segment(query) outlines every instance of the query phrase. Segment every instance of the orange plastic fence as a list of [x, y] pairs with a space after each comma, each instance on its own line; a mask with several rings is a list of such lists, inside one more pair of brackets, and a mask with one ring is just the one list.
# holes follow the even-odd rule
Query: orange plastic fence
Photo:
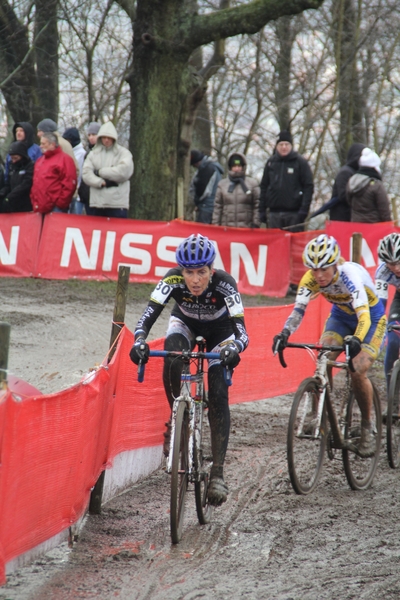
[[[133, 339], [132, 333], [125, 327], [122, 331], [116, 351], [110, 365], [101, 367], [83, 382], [57, 394], [32, 396], [22, 401], [8, 390], [0, 399], [0, 582], [5, 582], [5, 564], [14, 558], [62, 531], [80, 518], [87, 507], [91, 489], [103, 469], [112, 465], [114, 457], [122, 451], [161, 444], [165, 420], [169, 412], [162, 386], [161, 370], [163, 361], [155, 359], [148, 362], [144, 384], [137, 383], [137, 370], [132, 364], [128, 355]], [[311, 359], [303, 352], [287, 350], [288, 369], [284, 370], [271, 352], [272, 336], [281, 329], [292, 305], [286, 306], [246, 309], [246, 322], [250, 337], [250, 344], [234, 374], [234, 383], [230, 392], [231, 403], [241, 402], [270, 397], [294, 390], [300, 380], [312, 372], [313, 366]], [[310, 303], [305, 320], [296, 338], [305, 341], [317, 341], [329, 307], [322, 298]], [[162, 339], [151, 343], [156, 348], [162, 347]]]

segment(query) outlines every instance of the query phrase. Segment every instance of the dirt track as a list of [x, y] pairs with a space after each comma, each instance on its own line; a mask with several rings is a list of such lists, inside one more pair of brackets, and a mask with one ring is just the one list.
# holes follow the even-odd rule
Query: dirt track
[[[0, 589], [0, 600], [93, 598], [107, 600], [111, 598], [162, 600], [209, 598], [292, 600], [337, 599], [398, 599], [400, 595], [400, 578], [397, 573], [400, 554], [400, 534], [397, 516], [400, 488], [399, 473], [388, 468], [384, 444], [373, 488], [363, 493], [349, 490], [340, 461], [326, 462], [323, 476], [316, 491], [309, 497], [297, 497], [292, 490], [287, 475], [285, 439], [290, 403], [290, 396], [232, 407], [232, 426], [226, 473], [230, 491], [228, 502], [216, 511], [211, 525], [199, 527], [192, 498], [188, 503], [183, 541], [176, 547], [170, 545], [168, 505], [168, 476], [160, 470], [105, 506], [102, 515], [88, 518], [79, 540], [71, 551], [64, 545], [33, 564], [9, 576], [7, 584]], [[106, 354], [110, 332], [114, 290], [92, 284], [85, 286], [59, 282], [0, 280], [0, 292], [5, 320], [12, 323], [10, 369], [45, 392], [57, 391], [77, 381], [86, 370]], [[145, 299], [129, 298], [126, 320], [132, 328]], [[160, 323], [160, 329], [154, 332], [155, 338], [164, 333], [165, 323]], [[382, 379], [378, 370], [375, 377], [382, 389]]]

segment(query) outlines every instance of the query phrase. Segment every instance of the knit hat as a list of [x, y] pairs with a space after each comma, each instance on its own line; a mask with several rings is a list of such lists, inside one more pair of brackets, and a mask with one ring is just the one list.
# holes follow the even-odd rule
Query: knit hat
[[11, 156], [14, 155], [18, 155], [22, 157], [29, 158], [27, 151], [26, 144], [23, 142], [16, 141], [12, 143], [11, 143], [8, 154]]
[[95, 122], [91, 122], [88, 127], [87, 131], [87, 135], [92, 134], [97, 135], [101, 126], [99, 123]]
[[70, 127], [65, 130], [62, 137], [70, 142], [73, 148], [78, 145], [81, 141], [80, 135], [78, 129], [74, 127]]
[[232, 154], [229, 158], [228, 162], [228, 166], [230, 169], [234, 166], [239, 166], [243, 167], [245, 166], [245, 162], [240, 154]]
[[200, 151], [196, 150], [192, 150], [191, 153], [190, 159], [190, 163], [192, 166], [197, 164], [198, 163], [203, 159], [204, 155], [205, 154]]
[[373, 168], [379, 173], [381, 173], [380, 167], [381, 161], [378, 155], [373, 151], [369, 148], [364, 148], [361, 154], [359, 161], [359, 167], [368, 167]]
[[280, 132], [277, 139], [277, 143], [282, 142], [288, 142], [291, 144], [293, 144], [293, 140], [292, 136], [289, 131], [284, 130]]
[[44, 133], [57, 131], [57, 124], [51, 119], [48, 118], [44, 119], [38, 123], [37, 128], [38, 131], [42, 131]]

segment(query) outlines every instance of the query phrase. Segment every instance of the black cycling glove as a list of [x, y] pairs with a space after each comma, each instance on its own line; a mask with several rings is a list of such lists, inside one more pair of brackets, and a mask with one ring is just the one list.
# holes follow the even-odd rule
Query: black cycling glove
[[344, 339], [347, 345], [348, 343], [349, 355], [351, 359], [355, 357], [361, 352], [362, 348], [360, 339], [356, 336], [348, 336]]
[[240, 361], [239, 350], [238, 345], [233, 341], [228, 344], [228, 345], [223, 347], [220, 352], [220, 356], [221, 364], [230, 368], [230, 369], [234, 369], [238, 365]]
[[144, 364], [148, 363], [150, 349], [144, 338], [138, 338], [135, 342], [130, 351], [129, 356], [133, 363], [137, 365], [141, 362]]
[[279, 351], [282, 351], [286, 347], [288, 339], [290, 335], [290, 331], [286, 328], [282, 330], [282, 332], [274, 336], [273, 341], [272, 352], [275, 353]]

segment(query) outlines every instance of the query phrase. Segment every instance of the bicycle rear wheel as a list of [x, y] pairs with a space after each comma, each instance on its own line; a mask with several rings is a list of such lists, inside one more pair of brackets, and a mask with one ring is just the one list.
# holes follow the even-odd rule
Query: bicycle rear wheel
[[322, 469], [327, 438], [326, 433], [326, 418], [325, 407], [323, 408], [321, 421], [317, 420], [316, 415], [319, 399], [318, 382], [313, 378], [307, 378], [299, 386], [294, 398], [290, 415], [287, 438], [287, 456], [290, 480], [296, 493], [304, 495], [308, 494], [315, 489]]
[[204, 423], [205, 411], [203, 407], [203, 413], [201, 416], [201, 428], [197, 437], [198, 443], [196, 443], [196, 439], [195, 437], [194, 457], [195, 473], [196, 477], [195, 486], [195, 493], [196, 509], [199, 523], [203, 525], [209, 523], [212, 517], [213, 507], [207, 503], [207, 495], [209, 480], [209, 470], [211, 463], [204, 459]]
[[172, 450], [171, 486], [170, 509], [170, 526], [172, 543], [177, 544], [181, 539], [185, 507], [185, 501], [188, 484], [188, 475], [189, 453], [188, 445], [189, 441], [189, 426], [188, 413], [185, 401], [180, 401], [176, 416], [174, 442]]
[[400, 418], [399, 414], [400, 396], [400, 360], [397, 360], [394, 365], [392, 372], [389, 389], [387, 411], [386, 429], [387, 439], [387, 451], [389, 464], [391, 468], [398, 468], [400, 465]]
[[[376, 470], [378, 464], [381, 441], [381, 416], [380, 401], [375, 387], [373, 385], [373, 401], [371, 417], [372, 425], [372, 429], [375, 439], [375, 451], [374, 456], [366, 458], [360, 457], [357, 453], [344, 449], [342, 453], [344, 468], [347, 479], [350, 486], [353, 490], [363, 490], [368, 488], [372, 483]], [[357, 447], [360, 442], [361, 434], [361, 412], [352, 390], [350, 391], [346, 417], [345, 434], [345, 440], [347, 440]]]

